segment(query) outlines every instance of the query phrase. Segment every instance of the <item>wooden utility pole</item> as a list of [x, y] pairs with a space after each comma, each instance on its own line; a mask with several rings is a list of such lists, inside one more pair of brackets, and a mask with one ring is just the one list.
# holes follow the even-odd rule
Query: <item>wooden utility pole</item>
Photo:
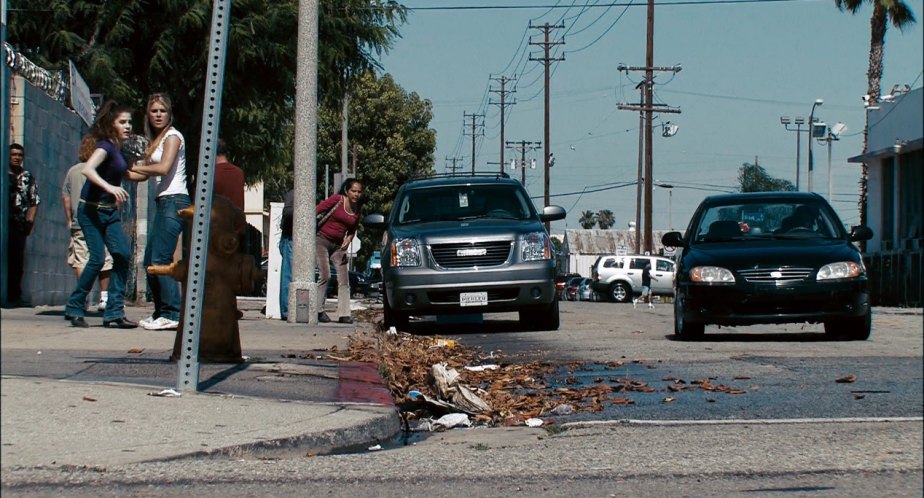
[[522, 177], [521, 182], [524, 186], [526, 176], [525, 171], [526, 167], [525, 154], [527, 150], [533, 150], [537, 149], [541, 146], [541, 142], [536, 142], [521, 140], [523, 141], [517, 142], [509, 141], [505, 143], [506, 147], [513, 149], [519, 149], [520, 153], [521, 153], [520, 166], [522, 170]]
[[475, 174], [476, 166], [476, 144], [477, 128], [482, 126], [481, 133], [483, 136], [483, 123], [479, 124], [476, 120], [478, 118], [483, 118], [484, 115], [478, 114], [470, 114], [463, 112], [464, 118], [466, 119], [471, 118], [470, 133], [472, 140], [471, 170], [473, 175]]
[[452, 162], [451, 171], [451, 176], [455, 176], [457, 168], [457, 161], [459, 161], [463, 158], [455, 157], [451, 158], [447, 156], [445, 159], [446, 161], [450, 161]]
[[[540, 26], [533, 26], [531, 22], [529, 26], [532, 29], [538, 29], [544, 32], [544, 42], [534, 42], [530, 40], [529, 45], [539, 45], [543, 46], [544, 56], [540, 58], [535, 58], [530, 56], [529, 60], [533, 60], [542, 62], [544, 66], [544, 150], [543, 157], [544, 179], [544, 207], [550, 205], [550, 178], [551, 154], [549, 149], [550, 133], [550, 67], [552, 62], [560, 61], [564, 61], [564, 55], [554, 58], [550, 56], [550, 50], [553, 45], [564, 45], [564, 40], [554, 41], [550, 39], [550, 33], [552, 29], [560, 29], [564, 28], [564, 24], [555, 25], [555, 26], [546, 23]], [[548, 232], [550, 229], [550, 223], [546, 221], [545, 226]]]
[[[640, 139], [640, 147], [644, 147], [644, 179], [640, 179], [643, 184], [644, 196], [644, 250], [647, 254], [652, 252], [652, 197], [653, 175], [652, 152], [652, 117], [654, 112], [665, 113], [680, 113], [680, 109], [653, 104], [653, 72], [660, 71], [679, 72], [682, 68], [678, 65], [667, 67], [654, 67], [653, 60], [654, 0], [648, 0], [646, 64], [644, 67], [628, 67], [620, 64], [617, 69], [621, 71], [645, 71], [644, 81], [639, 85], [642, 95], [642, 101], [637, 105], [621, 104], [616, 107], [621, 110], [640, 111], [640, 119], [644, 119], [644, 125], [640, 131], [644, 133], [644, 139]], [[639, 202], [637, 198], [636, 231], [636, 251], [639, 252], [638, 222], [639, 218], [638, 209]], [[637, 195], [641, 190], [637, 188]]]
[[505, 164], [505, 114], [507, 106], [515, 104], [515, 102], [505, 102], [506, 94], [511, 93], [515, 93], [515, 90], [506, 90], [506, 82], [515, 81], [515, 79], [502, 76], [498, 78], [491, 77], [491, 79], [500, 82], [500, 90], [491, 89], [490, 91], [500, 94], [500, 102], [489, 102], [493, 105], [499, 105], [500, 111], [500, 171], [503, 175]]

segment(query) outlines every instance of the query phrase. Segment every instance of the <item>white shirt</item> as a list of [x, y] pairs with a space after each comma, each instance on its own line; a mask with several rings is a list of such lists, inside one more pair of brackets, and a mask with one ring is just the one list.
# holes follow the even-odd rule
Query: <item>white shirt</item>
[[186, 173], [185, 142], [182, 134], [176, 128], [171, 127], [151, 155], [151, 160], [155, 163], [160, 162], [163, 155], [165, 143], [168, 137], [175, 136], [179, 139], [180, 143], [175, 159], [168, 173], [159, 179], [156, 196], [159, 197], [169, 195], [184, 194], [188, 195]]

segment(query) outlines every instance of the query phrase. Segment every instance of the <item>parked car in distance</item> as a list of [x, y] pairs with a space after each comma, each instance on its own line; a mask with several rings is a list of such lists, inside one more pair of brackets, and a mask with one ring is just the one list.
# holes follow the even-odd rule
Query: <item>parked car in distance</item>
[[566, 283], [564, 289], [564, 300], [574, 301], [578, 300], [578, 289], [582, 280], [585, 277], [577, 276], [569, 279]]
[[866, 270], [859, 249], [852, 243], [872, 238], [872, 231], [866, 226], [855, 226], [848, 232], [828, 202], [818, 194], [799, 192], [764, 192], [712, 196], [704, 199], [693, 215], [685, 234], [670, 231], [661, 238], [665, 246], [678, 248], [674, 306], [674, 334], [682, 339], [702, 338], [706, 324], [729, 326], [784, 323], [823, 323], [826, 335], [853, 340], [866, 340], [871, 332], [871, 313]]
[[366, 229], [385, 229], [382, 254], [384, 326], [406, 328], [411, 315], [434, 315], [518, 311], [521, 324], [531, 330], [556, 330], [559, 326], [559, 304], [555, 297], [555, 279], [556, 257], [553, 245], [543, 223], [565, 218], [566, 211], [558, 206], [547, 206], [538, 212], [522, 183], [503, 174], [466, 176], [441, 175], [408, 181], [399, 188], [387, 219], [382, 214], [372, 213], [363, 218]]
[[565, 299], [565, 288], [567, 284], [572, 278], [582, 276], [578, 273], [567, 273], [565, 274], [560, 274], [556, 275], [555, 279], [556, 289], [556, 299], [560, 300]]
[[629, 302], [633, 296], [641, 294], [642, 282], [642, 273], [646, 263], [651, 265], [650, 273], [652, 277], [651, 288], [653, 294], [669, 296], [674, 294], [674, 283], [675, 263], [670, 259], [658, 256], [640, 255], [600, 255], [592, 266], [593, 290], [614, 302]]

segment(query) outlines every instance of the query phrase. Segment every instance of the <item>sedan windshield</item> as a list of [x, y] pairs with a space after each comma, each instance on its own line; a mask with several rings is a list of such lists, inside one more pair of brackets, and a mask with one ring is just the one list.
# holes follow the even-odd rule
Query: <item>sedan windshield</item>
[[844, 233], [835, 214], [821, 203], [783, 202], [756, 203], [720, 205], [709, 206], [702, 212], [693, 238], [694, 242], [716, 242], [734, 240], [792, 239], [811, 238], [843, 238]]

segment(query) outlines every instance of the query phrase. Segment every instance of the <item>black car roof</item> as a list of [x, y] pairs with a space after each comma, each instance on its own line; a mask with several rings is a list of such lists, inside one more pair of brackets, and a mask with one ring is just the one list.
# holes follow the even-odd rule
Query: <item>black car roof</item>
[[705, 205], [719, 205], [741, 203], [779, 201], [800, 202], [825, 201], [822, 196], [813, 192], [775, 191], [773, 192], [752, 192], [714, 195], [706, 197], [702, 203]]

